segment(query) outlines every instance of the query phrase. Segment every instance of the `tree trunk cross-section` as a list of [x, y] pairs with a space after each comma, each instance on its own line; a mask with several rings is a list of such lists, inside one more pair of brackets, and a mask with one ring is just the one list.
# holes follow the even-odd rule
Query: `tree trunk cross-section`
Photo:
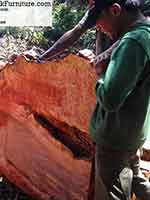
[[85, 158], [92, 159], [94, 152], [94, 148], [90, 137], [88, 131], [91, 116], [95, 103], [94, 87], [96, 79], [95, 71], [85, 59], [71, 55], [62, 60], [53, 62], [47, 62], [43, 64], [39, 64], [28, 62], [22, 57], [18, 57], [14, 64], [7, 64], [0, 73], [0, 173], [27, 193], [33, 197], [40, 200], [86, 200], [88, 195], [90, 179], [91, 162], [83, 159]]

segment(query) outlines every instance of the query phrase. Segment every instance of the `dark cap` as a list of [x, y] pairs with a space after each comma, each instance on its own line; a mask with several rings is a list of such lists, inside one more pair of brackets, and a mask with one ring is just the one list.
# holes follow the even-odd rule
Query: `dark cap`
[[[93, 4], [92, 8], [89, 9], [89, 20], [91, 19], [92, 24], [93, 26], [96, 25], [96, 22], [100, 15], [102, 11], [106, 8], [110, 6], [114, 3], [119, 3], [120, 5], [124, 5], [126, 2], [126, 8], [129, 4], [127, 4], [132, 2], [133, 3], [132, 6], [135, 6], [136, 4], [136, 7], [139, 7], [142, 1], [143, 0], [93, 0]], [[131, 4], [130, 7], [131, 8]]]
[[112, 4], [116, 2], [117, 3], [122, 4], [128, 0], [93, 0], [94, 6], [95, 4], [94, 8], [97, 12], [101, 12], [103, 9], [108, 7]]
[[95, 26], [96, 24], [96, 22], [102, 11], [102, 10], [110, 5], [115, 2], [125, 1], [127, 0], [93, 0], [92, 8], [91, 6], [88, 11], [87, 11], [85, 15], [79, 23], [84, 26], [84, 27], [88, 29], [89, 28], [91, 28]]
[[[96, 22], [101, 13], [101, 12], [105, 7], [116, 1], [117, 1], [117, 0], [93, 0], [93, 4], [92, 5], [88, 10], [84, 16], [79, 23], [80, 25], [86, 29], [93, 28], [96, 24]], [[109, 1], [109, 3], [108, 5], [108, 1]]]
[[[93, 0], [92, 8], [91, 6], [88, 11], [87, 11], [85, 15], [79, 23], [86, 29], [92, 28], [96, 25], [96, 21], [97, 21], [100, 15], [103, 10], [104, 9], [108, 7], [112, 4], [115, 3], [115, 2], [120, 4], [121, 5], [125, 4], [123, 3], [128, 3], [130, 1], [131, 4], [131, 1], [133, 1], [133, 7], [136, 4], [138, 6], [141, 4], [142, 0], [97, 0]], [[144, 2], [146, 1], [150, 2], [150, 0], [143, 0]], [[147, 10], [149, 10], [150, 12], [150, 9], [146, 9]], [[150, 8], [150, 6], [148, 7], [149, 8]], [[127, 4], [126, 5], [127, 7]], [[130, 6], [131, 8], [131, 5]]]
[[[99, 12], [99, 15], [102, 11], [102, 10], [108, 7], [112, 4], [115, 3], [119, 3], [121, 5], [126, 5], [126, 8], [131, 8], [129, 9], [136, 8], [140, 8], [141, 6], [146, 0], [93, 0], [94, 6], [95, 4], [94, 8], [96, 12]], [[150, 1], [148, 0], [147, 0], [148, 2]]]
[[104, 9], [108, 7], [112, 4], [116, 2], [121, 4], [127, 1], [128, 0], [93, 0], [93, 5], [89, 10], [88, 16], [90, 22], [91, 21], [93, 26], [96, 25], [96, 22], [98, 18], [103, 10]]

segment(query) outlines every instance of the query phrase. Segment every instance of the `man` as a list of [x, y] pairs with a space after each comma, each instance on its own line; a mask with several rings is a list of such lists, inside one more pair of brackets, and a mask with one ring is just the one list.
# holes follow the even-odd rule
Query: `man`
[[148, 120], [147, 118], [150, 94], [150, 25], [140, 10], [141, 5], [139, 0], [95, 0], [96, 13], [100, 13], [96, 23], [97, 27], [110, 36], [114, 40], [120, 40], [119, 44], [113, 52], [110, 61], [106, 70], [97, 82], [96, 87], [96, 91], [97, 103], [95, 111], [93, 115], [90, 128], [93, 139], [96, 143], [96, 177], [95, 198], [96, 200], [101, 199], [101, 177], [107, 192], [107, 194], [104, 199], [122, 200], [131, 198], [131, 187], [138, 197], [142, 200], [146, 200], [150, 199], [150, 184], [141, 174], [139, 170], [139, 163], [138, 158], [136, 155], [137, 150], [142, 146], [146, 138], [145, 126]]

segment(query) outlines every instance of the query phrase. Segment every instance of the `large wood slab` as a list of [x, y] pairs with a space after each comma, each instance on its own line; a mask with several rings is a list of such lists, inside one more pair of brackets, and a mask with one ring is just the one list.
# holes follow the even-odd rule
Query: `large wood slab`
[[87, 199], [90, 180], [90, 170], [91, 166], [90, 161], [81, 160], [77, 158], [92, 158], [94, 151], [92, 142], [88, 132], [88, 128], [91, 116], [95, 103], [94, 88], [96, 77], [94, 70], [86, 60], [70, 54], [70, 56], [61, 61], [49, 62], [42, 64], [31, 63], [26, 61], [23, 57], [19, 57], [13, 65], [7, 64], [4, 69], [0, 72], [0, 173], [32, 196], [38, 199], [47, 200], [51, 199], [60, 200], [76, 200]]

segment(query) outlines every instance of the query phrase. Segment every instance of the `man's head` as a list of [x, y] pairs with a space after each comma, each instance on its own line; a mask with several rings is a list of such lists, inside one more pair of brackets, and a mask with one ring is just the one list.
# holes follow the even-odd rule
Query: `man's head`
[[106, 32], [110, 37], [114, 37], [114, 34], [119, 34], [120, 31], [120, 34], [123, 28], [124, 28], [134, 21], [138, 15], [140, 11], [139, 10], [141, 4], [141, 0], [94, 0], [95, 2], [95, 8], [94, 6], [95, 11], [97, 14], [96, 22], [97, 28], [104, 32]]

